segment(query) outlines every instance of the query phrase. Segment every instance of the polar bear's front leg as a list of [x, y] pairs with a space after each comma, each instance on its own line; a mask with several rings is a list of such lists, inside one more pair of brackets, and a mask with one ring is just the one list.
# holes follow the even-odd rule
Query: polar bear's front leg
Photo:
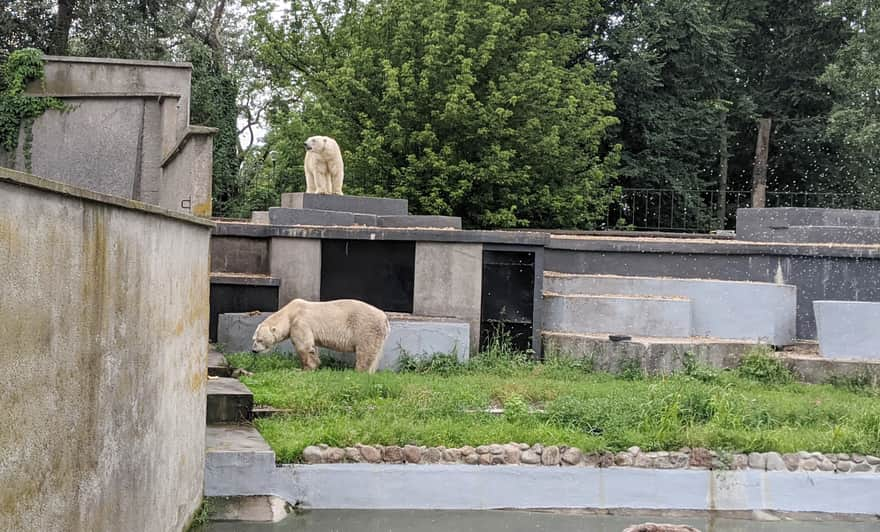
[[299, 329], [295, 329], [291, 331], [291, 339], [298, 354], [301, 360], [303, 371], [315, 370], [320, 366], [320, 361], [314, 341], [314, 337], [310, 331]]
[[315, 176], [311, 169], [308, 163], [308, 155], [304, 166], [305, 175], [306, 179], [306, 193], [316, 193], [317, 191], [316, 187]]

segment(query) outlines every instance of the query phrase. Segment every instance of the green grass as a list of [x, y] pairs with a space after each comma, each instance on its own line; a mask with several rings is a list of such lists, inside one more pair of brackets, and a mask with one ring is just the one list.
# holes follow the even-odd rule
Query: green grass
[[[279, 354], [254, 358], [247, 354], [229, 356], [231, 364], [255, 371], [253, 376], [241, 378], [255, 394], [255, 403], [292, 411], [286, 416], [256, 420], [257, 427], [283, 462], [297, 462], [305, 446], [322, 443], [340, 447], [355, 444], [454, 446], [518, 442], [576, 446], [586, 451], [621, 450], [636, 444], [646, 450], [674, 450], [686, 446], [736, 452], [768, 451], [791, 452], [799, 450], [880, 454], [880, 404], [876, 388], [858, 382], [812, 385], [797, 383], [783, 365], [760, 351], [748, 355], [738, 369], [722, 371], [704, 367], [686, 357], [683, 373], [665, 377], [646, 377], [633, 363], [625, 366], [622, 377], [593, 372], [590, 360], [571, 360], [554, 357], [542, 364], [530, 362], [525, 356], [496, 348], [464, 365], [447, 356], [425, 364], [407, 360], [401, 373], [381, 372], [371, 375], [336, 369], [301, 372], [297, 361]], [[481, 411], [491, 406], [504, 406], [504, 415], [492, 415]]]

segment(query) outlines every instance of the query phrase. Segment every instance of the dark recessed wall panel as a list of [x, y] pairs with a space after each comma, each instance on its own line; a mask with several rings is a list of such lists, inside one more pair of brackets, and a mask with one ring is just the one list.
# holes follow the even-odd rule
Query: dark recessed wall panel
[[338, 299], [356, 299], [364, 301], [387, 312], [399, 312], [412, 313], [413, 303], [415, 260], [415, 242], [351, 240], [323, 240], [321, 259], [321, 288], [320, 296], [322, 301]]
[[534, 252], [514, 251], [484, 250], [483, 255], [481, 319], [481, 348], [485, 348], [495, 335], [502, 331], [509, 335], [514, 347], [521, 350], [534, 349], [534, 343], [535, 257]]
[[210, 302], [209, 335], [210, 341], [216, 341], [217, 337], [218, 319], [219, 314], [225, 313], [258, 311], [271, 312], [278, 310], [278, 286], [260, 286], [212, 283], [210, 289]]

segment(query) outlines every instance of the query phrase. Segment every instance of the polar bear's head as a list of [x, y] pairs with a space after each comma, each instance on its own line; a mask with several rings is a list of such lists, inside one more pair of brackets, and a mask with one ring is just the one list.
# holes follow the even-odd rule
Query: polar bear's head
[[253, 336], [252, 352], [257, 353], [262, 353], [267, 351], [278, 343], [278, 328], [264, 321], [257, 328]]
[[335, 142], [332, 138], [325, 136], [312, 136], [307, 139], [304, 144], [306, 150], [311, 152], [322, 153], [329, 147], [331, 147]]

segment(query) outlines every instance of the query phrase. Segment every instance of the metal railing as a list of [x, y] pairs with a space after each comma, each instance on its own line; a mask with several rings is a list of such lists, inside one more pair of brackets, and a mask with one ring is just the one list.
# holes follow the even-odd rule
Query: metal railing
[[[706, 232], [722, 229], [733, 229], [735, 225], [735, 213], [738, 208], [751, 206], [751, 191], [735, 190], [727, 191], [722, 198], [718, 190], [689, 190], [634, 188], [622, 189], [622, 195], [609, 206], [606, 222], [606, 229], [623, 229], [690, 232]], [[766, 192], [766, 207], [865, 208], [867, 198], [857, 194], [814, 192]]]

